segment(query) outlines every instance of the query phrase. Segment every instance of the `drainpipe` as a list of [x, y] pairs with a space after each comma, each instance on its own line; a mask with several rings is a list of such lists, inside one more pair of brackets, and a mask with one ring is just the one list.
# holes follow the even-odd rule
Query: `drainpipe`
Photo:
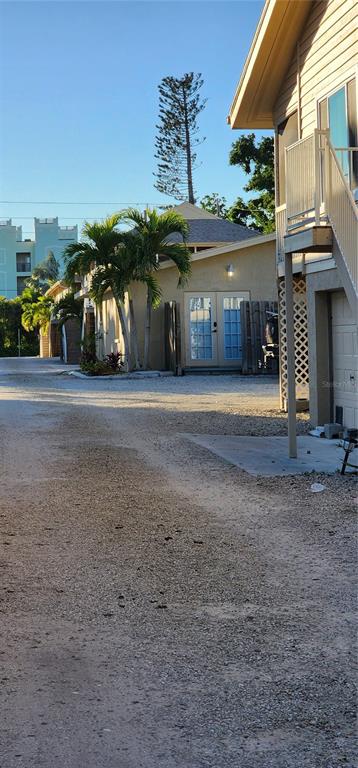
[[298, 133], [298, 139], [300, 140], [302, 137], [302, 131], [301, 108], [301, 65], [300, 48], [300, 44], [298, 41], [296, 52], [297, 74], [297, 111]]

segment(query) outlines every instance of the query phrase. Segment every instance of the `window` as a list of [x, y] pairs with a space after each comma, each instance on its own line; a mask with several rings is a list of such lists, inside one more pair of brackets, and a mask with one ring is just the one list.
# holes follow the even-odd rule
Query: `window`
[[29, 253], [17, 253], [16, 256], [16, 268], [17, 272], [26, 272], [30, 273], [31, 271], [31, 254]]
[[27, 277], [17, 277], [17, 294], [18, 296], [21, 295], [23, 291], [26, 286]]
[[330, 95], [323, 99], [319, 103], [319, 127], [322, 129], [329, 129], [331, 142], [336, 151], [343, 173], [352, 189], [356, 187], [358, 183], [357, 152], [349, 152], [347, 148], [357, 146], [357, 120], [355, 79], [353, 79]]
[[338, 157], [344, 174], [348, 179], [349, 173], [349, 164], [348, 153], [340, 151], [348, 145], [348, 122], [346, 96], [346, 89], [343, 87], [328, 98], [328, 123], [330, 131], [330, 137], [332, 144], [338, 151]]

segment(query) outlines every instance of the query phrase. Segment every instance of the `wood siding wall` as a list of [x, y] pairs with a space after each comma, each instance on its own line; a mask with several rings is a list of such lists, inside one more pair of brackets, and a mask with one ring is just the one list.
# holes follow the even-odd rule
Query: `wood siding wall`
[[40, 330], [40, 358], [49, 358], [50, 356], [49, 345], [49, 332], [44, 333]]
[[300, 137], [303, 138], [311, 133], [317, 126], [317, 100], [343, 84], [348, 77], [354, 75], [358, 62], [358, 46], [357, 7], [356, 0], [318, 0], [314, 4], [302, 34], [290, 66], [280, 88], [280, 94], [275, 107], [275, 124], [278, 125], [297, 108], [298, 112]]

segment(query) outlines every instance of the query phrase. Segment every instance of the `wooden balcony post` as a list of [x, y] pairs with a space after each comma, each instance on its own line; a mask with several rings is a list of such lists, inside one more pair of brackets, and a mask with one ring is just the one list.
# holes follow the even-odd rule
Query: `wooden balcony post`
[[328, 137], [328, 133], [325, 131], [324, 140], [324, 154], [325, 162], [324, 160], [325, 176], [325, 193], [324, 197], [325, 207], [325, 214], [329, 215], [331, 197], [332, 177], [331, 179], [332, 174], [330, 152]]
[[292, 258], [292, 253], [285, 253], [285, 293], [286, 315], [286, 340], [287, 362], [287, 398], [288, 430], [289, 458], [297, 458], [296, 414], [296, 395], [295, 372], [295, 341], [294, 318], [293, 283]]
[[319, 227], [320, 221], [320, 206], [321, 202], [320, 185], [321, 174], [320, 153], [320, 133], [318, 129], [315, 129], [314, 134], [314, 178], [315, 186], [314, 195], [315, 217], [315, 225]]

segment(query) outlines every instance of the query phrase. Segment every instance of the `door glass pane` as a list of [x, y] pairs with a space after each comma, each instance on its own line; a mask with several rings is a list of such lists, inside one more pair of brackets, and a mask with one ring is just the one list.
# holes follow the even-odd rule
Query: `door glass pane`
[[213, 356], [212, 333], [212, 302], [210, 297], [195, 297], [190, 299], [189, 305], [190, 323], [190, 352], [192, 360], [212, 360]]
[[348, 127], [346, 103], [346, 93], [344, 87], [328, 98], [328, 109], [330, 136], [331, 142], [334, 148], [338, 150], [337, 155], [344, 174], [348, 178], [349, 176], [349, 163], [348, 152], [343, 152], [338, 149], [343, 148], [348, 147]]
[[242, 360], [241, 330], [240, 305], [241, 298], [239, 297], [225, 297], [223, 301], [224, 337], [224, 360]]

